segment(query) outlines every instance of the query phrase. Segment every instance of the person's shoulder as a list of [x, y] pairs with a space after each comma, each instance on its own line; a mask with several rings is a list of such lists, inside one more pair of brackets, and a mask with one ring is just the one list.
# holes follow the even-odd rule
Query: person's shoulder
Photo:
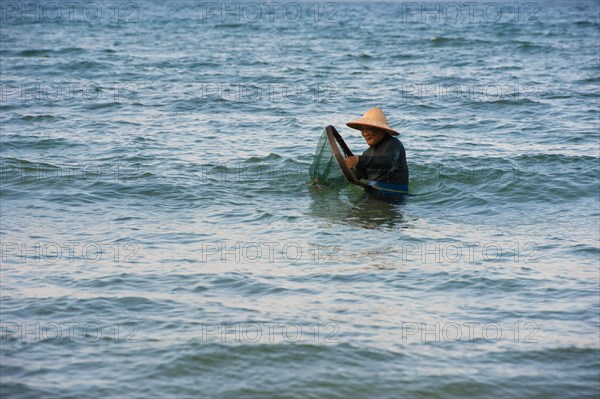
[[395, 147], [405, 148], [404, 147], [402, 143], [398, 137], [394, 136], [390, 136], [390, 140], [387, 141], [391, 144], [388, 144]]

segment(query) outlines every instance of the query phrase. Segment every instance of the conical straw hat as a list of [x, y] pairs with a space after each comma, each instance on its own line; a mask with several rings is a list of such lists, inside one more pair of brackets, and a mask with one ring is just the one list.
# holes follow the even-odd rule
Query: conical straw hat
[[355, 121], [349, 122], [346, 124], [351, 128], [360, 130], [361, 128], [366, 126], [381, 129], [387, 132], [392, 135], [399, 135], [399, 133], [391, 128], [388, 124], [385, 115], [382, 110], [378, 107], [374, 107], [366, 112], [363, 117]]

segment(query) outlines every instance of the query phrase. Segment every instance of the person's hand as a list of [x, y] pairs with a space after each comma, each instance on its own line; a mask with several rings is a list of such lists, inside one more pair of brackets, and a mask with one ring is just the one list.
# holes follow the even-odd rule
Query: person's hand
[[359, 156], [352, 156], [345, 158], [345, 163], [348, 168], [353, 168], [357, 166], [359, 161]]

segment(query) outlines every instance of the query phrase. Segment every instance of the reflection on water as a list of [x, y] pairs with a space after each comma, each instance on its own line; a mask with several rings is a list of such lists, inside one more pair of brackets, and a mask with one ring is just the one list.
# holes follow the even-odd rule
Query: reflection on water
[[349, 186], [340, 190], [311, 186], [309, 192], [311, 198], [309, 215], [326, 219], [334, 223], [339, 223], [366, 229], [393, 228], [398, 226], [406, 228], [406, 221], [402, 212], [403, 206], [406, 202], [406, 198], [383, 198], [369, 194], [361, 188]]

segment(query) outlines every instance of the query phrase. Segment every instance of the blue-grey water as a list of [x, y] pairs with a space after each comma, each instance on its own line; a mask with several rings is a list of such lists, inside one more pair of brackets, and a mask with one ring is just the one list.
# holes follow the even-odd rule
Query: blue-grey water
[[[428, 398], [510, 397], [527, 398], [597, 398], [600, 392], [599, 247], [600, 9], [596, 0], [490, 3], [416, 3], [336, 2], [259, 2], [229, 3], [189, 1], [87, 2], [1, 2], [0, 49], [1, 94], [1, 306], [0, 393], [3, 398], [95, 397]], [[308, 170], [324, 126], [335, 125], [356, 153], [367, 148], [359, 133], [344, 125], [379, 104], [406, 147], [413, 195], [397, 202], [368, 197], [359, 187], [311, 187]]]

